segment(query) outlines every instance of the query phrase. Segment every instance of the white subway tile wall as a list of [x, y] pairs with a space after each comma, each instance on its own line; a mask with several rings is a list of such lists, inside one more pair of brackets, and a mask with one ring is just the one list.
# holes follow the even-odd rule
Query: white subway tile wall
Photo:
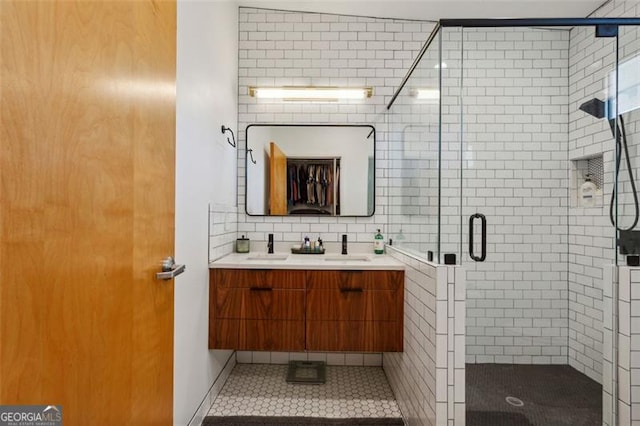
[[209, 204], [209, 262], [213, 261], [221, 257], [234, 251], [235, 243], [237, 236], [237, 207], [218, 204]]
[[[566, 364], [568, 348], [567, 233], [568, 185], [567, 156], [567, 122], [569, 31], [525, 28], [489, 29], [444, 29], [430, 48], [391, 111], [390, 158], [393, 187], [396, 198], [390, 197], [390, 229], [395, 241], [423, 253], [428, 250], [436, 251], [437, 232], [438, 106], [432, 102], [418, 102], [414, 95], [416, 87], [437, 88], [440, 63], [443, 71], [442, 79], [441, 226], [441, 253], [458, 253], [467, 272], [467, 327], [466, 332], [467, 362]], [[468, 252], [468, 217], [480, 212], [487, 217], [487, 259], [481, 263], [471, 262]], [[476, 240], [479, 236], [480, 221], [476, 220]], [[405, 170], [417, 164], [422, 168], [417, 171]]]
[[[567, 136], [568, 62], [569, 32], [565, 30], [545, 30], [530, 28], [506, 28], [472, 29], [445, 29], [442, 35], [443, 79], [442, 157], [443, 161], [441, 247], [442, 253], [458, 253], [467, 274], [466, 361], [470, 363], [517, 363], [566, 364], [568, 325], [567, 294], [567, 213], [568, 203]], [[484, 214], [487, 222], [487, 257], [483, 262], [471, 261], [468, 251], [469, 217], [476, 213]], [[476, 242], [480, 239], [480, 219], [474, 221]], [[480, 246], [476, 243], [474, 255], [480, 255]]]
[[[387, 140], [386, 105], [433, 27], [433, 23], [310, 13], [304, 13], [248, 8], [239, 8], [239, 134], [238, 165], [239, 187], [238, 195], [239, 217], [238, 229], [254, 241], [266, 241], [268, 233], [273, 233], [276, 241], [299, 242], [305, 236], [319, 234], [325, 242], [339, 242], [342, 234], [346, 233], [353, 242], [372, 242], [376, 229], [381, 228], [386, 240], [388, 236], [385, 227], [387, 222], [390, 166], [387, 158], [388, 144]], [[246, 126], [253, 123], [308, 124], [373, 124], [376, 128], [376, 195], [374, 216], [358, 218], [296, 217], [254, 217], [244, 214]], [[248, 86], [271, 86], [364, 86], [373, 88], [373, 98], [358, 102], [306, 103], [257, 100], [248, 95]]]
[[[614, 169], [615, 143], [607, 119], [597, 119], [578, 109], [583, 102], [596, 98], [604, 101], [608, 96], [608, 77], [615, 67], [616, 49], [615, 38], [595, 38], [595, 28], [584, 27], [571, 29], [569, 57], [569, 158], [573, 160], [602, 156], [604, 161], [604, 183], [601, 206], [588, 208], [572, 206], [569, 211], [569, 364], [595, 380], [604, 384], [611, 376], [603, 377], [603, 322], [606, 318], [606, 312], [603, 319], [603, 266], [614, 262], [615, 231], [609, 220], [609, 205], [614, 179]], [[630, 184], [623, 155], [618, 185], [619, 198], [618, 202], [619, 226], [628, 228], [633, 221], [633, 201]], [[640, 131], [640, 113], [636, 111], [624, 114], [632, 166], [634, 173], [640, 165], [640, 153], [637, 149]], [[620, 63], [636, 56], [640, 51], [640, 30], [636, 27], [620, 27]], [[621, 1], [615, 0], [603, 6], [593, 17], [640, 17], [640, 3], [633, 1]], [[584, 180], [575, 178], [570, 185], [574, 191]]]
[[459, 267], [433, 264], [390, 247], [389, 254], [405, 264], [405, 296], [404, 353], [383, 353], [383, 366], [404, 417], [409, 425], [440, 424], [465, 425], [465, 334], [465, 284], [464, 271]]

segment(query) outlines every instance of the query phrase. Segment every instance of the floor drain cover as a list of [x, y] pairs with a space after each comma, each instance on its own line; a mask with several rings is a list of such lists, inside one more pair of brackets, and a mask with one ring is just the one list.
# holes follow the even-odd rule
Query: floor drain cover
[[509, 396], [505, 398], [506, 402], [513, 406], [520, 407], [524, 406], [524, 402], [518, 398], [510, 396]]
[[289, 363], [286, 381], [290, 383], [315, 384], [324, 384], [326, 381], [326, 363], [322, 361], [290, 361]]

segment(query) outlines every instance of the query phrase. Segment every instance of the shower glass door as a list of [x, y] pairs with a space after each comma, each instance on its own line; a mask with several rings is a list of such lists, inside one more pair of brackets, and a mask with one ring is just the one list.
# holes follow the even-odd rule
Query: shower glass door
[[[596, 38], [594, 27], [557, 27], [459, 28], [443, 28], [440, 34], [440, 68], [441, 90], [440, 138], [442, 209], [440, 224], [441, 253], [454, 253], [466, 272], [466, 364], [557, 365], [569, 366], [601, 390], [589, 403], [599, 407], [604, 424], [613, 424], [616, 395], [614, 311], [617, 307], [605, 310], [605, 296], [615, 290], [604, 275], [618, 262], [615, 249], [616, 234], [609, 217], [609, 201], [616, 182], [614, 164], [618, 152], [608, 121], [582, 104], [595, 98], [609, 106], [617, 96], [608, 83], [616, 72], [616, 38]], [[619, 188], [618, 204], [614, 200], [613, 215], [623, 221], [632, 220], [629, 206], [633, 205], [631, 185], [625, 181]], [[627, 138], [638, 142], [638, 112], [628, 112]], [[583, 184], [589, 179], [595, 187], [590, 200], [585, 197]], [[635, 144], [629, 142], [632, 169], [638, 168]], [[638, 49], [626, 48], [622, 57], [636, 57]], [[617, 185], [626, 177], [626, 163], [622, 163]], [[626, 38], [638, 44], [638, 32]]]
[[640, 284], [635, 284], [637, 274], [638, 256], [640, 252], [640, 211], [638, 199], [638, 176], [640, 172], [640, 75], [640, 26], [621, 26], [615, 39], [616, 49], [607, 59], [611, 66], [605, 67], [604, 118], [600, 120], [600, 134], [608, 140], [609, 146], [616, 145], [610, 149], [614, 154], [605, 166], [611, 181], [613, 194], [605, 188], [605, 204], [610, 205], [608, 227], [617, 230], [616, 259], [619, 266], [611, 287], [605, 287], [604, 296], [605, 343], [604, 348], [604, 376], [610, 378], [604, 382], [605, 398], [604, 411], [611, 416], [609, 424], [629, 424], [638, 419], [638, 412], [634, 415], [631, 405], [634, 391], [640, 384], [637, 380], [640, 364], [633, 351], [640, 345], [640, 331], [635, 316], [639, 315], [635, 306]]

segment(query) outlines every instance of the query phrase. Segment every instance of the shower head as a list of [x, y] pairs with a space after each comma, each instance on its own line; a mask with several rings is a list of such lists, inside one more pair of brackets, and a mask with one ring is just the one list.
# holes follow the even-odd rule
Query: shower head
[[604, 118], [605, 114], [605, 104], [601, 99], [594, 98], [588, 101], [587, 101], [580, 105], [579, 109], [594, 117], [599, 119]]

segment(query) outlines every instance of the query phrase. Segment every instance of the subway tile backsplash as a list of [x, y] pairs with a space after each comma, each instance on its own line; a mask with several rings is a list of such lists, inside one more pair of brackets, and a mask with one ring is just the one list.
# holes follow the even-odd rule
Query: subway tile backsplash
[[[339, 242], [341, 234], [348, 233], [350, 242], [372, 242], [376, 229], [380, 228], [388, 240], [386, 227], [388, 212], [387, 195], [390, 189], [387, 178], [390, 172], [387, 156], [388, 146], [387, 140], [386, 105], [433, 27], [433, 23], [324, 14], [291, 12], [249, 8], [239, 8], [239, 80], [238, 165], [239, 187], [238, 196], [239, 216], [238, 231], [257, 241], [266, 241], [268, 233], [273, 233], [276, 241], [294, 243], [301, 241], [304, 236], [315, 237], [320, 236], [325, 242]], [[270, 124], [370, 124], [376, 126], [376, 186], [375, 215], [371, 217], [257, 217], [244, 215], [246, 126], [253, 123]], [[270, 86], [356, 86], [373, 87], [373, 97], [362, 102], [318, 103], [270, 102], [253, 98], [248, 95], [248, 87], [257, 85]]]
[[218, 204], [209, 204], [209, 262], [213, 261], [221, 257], [234, 251], [235, 243], [237, 236], [237, 207], [233, 206]]

